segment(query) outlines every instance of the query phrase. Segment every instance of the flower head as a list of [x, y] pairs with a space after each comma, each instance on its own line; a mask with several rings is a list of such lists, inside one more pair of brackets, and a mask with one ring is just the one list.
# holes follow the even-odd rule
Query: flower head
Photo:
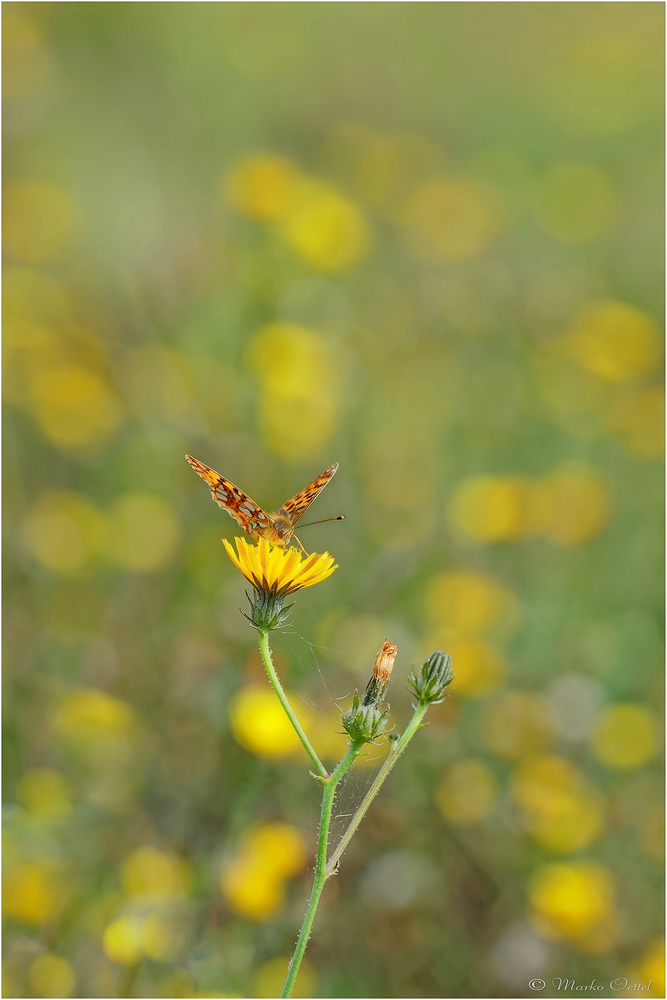
[[327, 553], [322, 554], [314, 553], [305, 557], [296, 549], [272, 547], [265, 538], [260, 538], [257, 545], [251, 544], [241, 537], [235, 537], [236, 551], [228, 541], [223, 538], [223, 544], [230, 559], [252, 585], [255, 591], [255, 600], [251, 601], [252, 609], [249, 619], [255, 627], [266, 630], [278, 627], [284, 623], [286, 614], [283, 610], [284, 597], [320, 582], [331, 575], [337, 567], [334, 563], [334, 557]]
[[322, 581], [331, 575], [337, 567], [334, 563], [334, 557], [327, 553], [322, 554], [314, 553], [304, 558], [300, 552], [292, 548], [272, 547], [264, 538], [260, 538], [256, 547], [240, 537], [235, 537], [237, 553], [227, 540], [223, 538], [223, 544], [230, 559], [257, 591], [283, 597]]

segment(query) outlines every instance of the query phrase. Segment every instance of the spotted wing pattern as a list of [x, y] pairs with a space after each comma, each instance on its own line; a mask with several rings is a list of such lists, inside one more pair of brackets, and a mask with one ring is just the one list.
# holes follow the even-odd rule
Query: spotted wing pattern
[[334, 475], [338, 468], [338, 462], [323, 471], [315, 480], [289, 500], [282, 506], [281, 511], [285, 512], [293, 526], [294, 526]]
[[209, 484], [213, 498], [220, 507], [227, 511], [248, 534], [255, 535], [261, 535], [272, 528], [273, 524], [269, 515], [241, 490], [235, 485], [207, 466], [187, 454], [186, 459], [199, 476]]

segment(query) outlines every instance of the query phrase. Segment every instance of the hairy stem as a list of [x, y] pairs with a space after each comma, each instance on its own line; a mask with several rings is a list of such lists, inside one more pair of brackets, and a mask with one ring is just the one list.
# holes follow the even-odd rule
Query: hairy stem
[[308, 904], [293, 956], [289, 964], [287, 976], [281, 997], [286, 998], [291, 997], [294, 985], [308, 942], [324, 885], [332, 873], [327, 866], [327, 855], [330, 824], [337, 786], [351, 766], [361, 750], [363, 743], [351, 744], [345, 756], [327, 779], [323, 781], [323, 793], [314, 880]]
[[427, 710], [428, 704], [419, 704], [416, 708], [412, 718], [399, 740], [392, 747], [387, 757], [380, 768], [377, 775], [364, 798], [355, 813], [344, 835], [326, 864], [326, 872], [327, 876], [336, 872], [339, 861], [375, 797], [399, 758], [418, 729]]
[[266, 672], [278, 698], [296, 733], [314, 765], [320, 778], [329, 779], [329, 774], [316, 753], [298, 720], [286, 696], [273, 664], [269, 643], [269, 632], [259, 630], [258, 634], [259, 638], [259, 649]]

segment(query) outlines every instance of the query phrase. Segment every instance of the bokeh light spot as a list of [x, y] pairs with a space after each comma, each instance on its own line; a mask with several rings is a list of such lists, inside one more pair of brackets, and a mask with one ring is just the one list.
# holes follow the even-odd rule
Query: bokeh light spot
[[482, 738], [489, 749], [502, 758], [517, 759], [542, 749], [552, 740], [552, 731], [546, 711], [540, 696], [528, 691], [511, 691], [500, 697], [485, 710], [481, 725]]
[[[254, 995], [259, 998], [269, 998], [279, 996], [282, 991], [284, 982], [287, 975], [289, 959], [285, 957], [278, 957], [268, 961], [257, 970], [253, 979]], [[304, 959], [301, 965], [297, 976], [292, 995], [297, 998], [304, 998], [313, 997], [316, 991], [317, 983], [317, 978], [314, 968], [308, 960]]]
[[286, 215], [296, 198], [301, 178], [300, 172], [294, 163], [284, 157], [270, 154], [264, 154], [243, 159], [235, 165], [224, 180], [223, 191], [227, 200], [239, 213], [264, 222], [274, 221]]
[[448, 517], [451, 525], [461, 534], [480, 542], [491, 543], [521, 538], [530, 528], [530, 486], [525, 480], [517, 476], [509, 477], [477, 475], [463, 480], [456, 486], [448, 504]]
[[602, 796], [585, 781], [571, 762], [565, 758], [554, 756], [536, 756], [522, 760], [513, 779], [512, 792], [524, 811], [524, 826], [531, 836], [547, 849], [559, 853], [570, 853], [586, 846], [596, 839], [602, 829]]
[[38, 926], [56, 916], [61, 904], [61, 887], [48, 863], [23, 863], [4, 872], [2, 886], [2, 905], [4, 917], [33, 926]]
[[282, 239], [307, 264], [316, 270], [329, 273], [348, 269], [367, 255], [370, 245], [370, 230], [360, 208], [348, 197], [332, 185], [322, 181], [304, 180], [298, 187], [293, 205], [280, 224], [279, 231]]
[[25, 772], [21, 777], [18, 788], [19, 799], [25, 806], [30, 815], [38, 819], [55, 819], [65, 815], [71, 810], [72, 804], [70, 791], [62, 775], [56, 770], [45, 768], [34, 768]]
[[33, 97], [38, 94], [50, 80], [52, 75], [53, 63], [51, 52], [45, 43], [38, 25], [32, 20], [19, 13], [14, 11], [4, 13], [2, 25], [2, 68], [3, 96], [5, 100], [22, 101]]
[[[614, 911], [615, 886], [612, 875], [600, 865], [586, 862], [570, 862], [544, 865], [533, 873], [528, 886], [528, 891], [534, 925], [538, 932], [547, 937], [584, 941], [599, 924], [605, 925], [608, 918]], [[607, 948], [615, 942], [609, 940]]]
[[129, 705], [103, 691], [94, 689], [79, 689], [65, 696], [58, 708], [56, 716], [56, 728], [60, 735], [70, 742], [83, 748], [114, 746], [119, 740], [124, 741], [125, 736], [133, 731], [135, 724], [134, 714]]
[[499, 650], [489, 642], [475, 641], [456, 641], [444, 634], [441, 641], [430, 642], [429, 648], [446, 648], [450, 654], [455, 665], [455, 677], [452, 689], [457, 695], [472, 698], [482, 697], [494, 690], [503, 682], [506, 672], [504, 660]]
[[79, 448], [98, 447], [106, 442], [116, 431], [123, 419], [123, 410], [119, 398], [103, 377], [96, 372], [75, 364], [63, 364], [45, 368], [38, 368], [30, 374], [28, 386], [28, 399], [31, 411], [45, 437], [61, 448]]
[[104, 550], [107, 537], [107, 526], [104, 518], [86, 498], [74, 493], [59, 491], [40, 498], [28, 512], [22, 526], [23, 536], [27, 547], [33, 557], [44, 567], [57, 574], [68, 577], [77, 576], [85, 572]]
[[25, 180], [10, 185], [4, 196], [3, 225], [3, 244], [7, 252], [18, 260], [28, 263], [42, 263], [50, 261], [56, 257], [67, 247], [76, 231], [79, 213], [70, 195], [58, 187], [48, 182]]
[[73, 969], [67, 960], [59, 956], [51, 954], [45, 954], [34, 961], [28, 972], [28, 981], [36, 996], [53, 998], [60, 997], [70, 997], [75, 987], [76, 979]]
[[452, 822], [461, 825], [473, 824], [486, 816], [494, 808], [496, 793], [496, 781], [490, 769], [479, 761], [470, 759], [458, 761], [449, 767], [444, 779], [436, 791], [436, 801], [444, 816]]
[[154, 899], [167, 899], [185, 895], [191, 877], [189, 867], [184, 860], [150, 845], [146, 845], [134, 851], [124, 862], [122, 872], [122, 883], [125, 894], [131, 897], [146, 897]]
[[418, 256], [430, 262], [461, 260], [476, 256], [486, 250], [500, 226], [500, 213], [487, 192], [470, 181], [462, 179], [442, 179], [438, 178], [423, 182], [409, 197], [403, 209], [402, 220], [405, 226], [408, 243]]
[[595, 537], [607, 526], [611, 513], [611, 500], [606, 486], [597, 470], [582, 464], [571, 463], [556, 469], [535, 485], [533, 497], [533, 522], [536, 529], [553, 543], [564, 546], [582, 545]]
[[613, 300], [602, 300], [589, 303], [583, 310], [565, 337], [565, 346], [572, 360], [586, 371], [607, 382], [618, 384], [626, 384], [645, 377], [657, 372], [661, 356], [661, 338], [655, 322], [643, 312], [625, 303]]
[[290, 756], [299, 751], [301, 744], [283, 710], [272, 691], [261, 687], [251, 686], [243, 688], [234, 696], [229, 705], [229, 716], [232, 733], [236, 741], [245, 749], [257, 756], [267, 759], [279, 759]]
[[433, 624], [449, 627], [464, 636], [480, 636], [497, 627], [500, 631], [509, 632], [515, 627], [518, 613], [516, 598], [510, 589], [488, 576], [474, 571], [459, 570], [440, 574], [432, 578], [427, 587], [425, 596], [428, 617]]
[[261, 328], [254, 337], [247, 355], [250, 368], [258, 376], [262, 389], [260, 400], [260, 424], [266, 444], [277, 454], [289, 458], [306, 457], [319, 451], [331, 436], [337, 423], [339, 398], [338, 358], [323, 336], [312, 330], [290, 323], [273, 323]]
[[635, 391], [624, 392], [613, 401], [607, 414], [606, 425], [610, 433], [624, 451], [634, 457], [645, 459], [653, 459], [663, 457], [665, 450], [665, 394], [661, 388], [651, 387]]
[[129, 966], [137, 964], [143, 957], [142, 939], [143, 921], [140, 917], [133, 915], [123, 915], [112, 921], [104, 930], [102, 941], [104, 952], [110, 960], [117, 964]]
[[239, 915], [261, 922], [270, 919], [284, 901], [284, 883], [286, 879], [298, 873], [306, 861], [306, 850], [302, 836], [297, 829], [286, 824], [275, 823], [257, 827], [249, 832], [243, 840], [237, 853], [224, 868], [221, 878], [221, 891], [229, 904]]
[[138, 492], [124, 495], [116, 501], [110, 512], [109, 519], [110, 527], [109, 558], [115, 564], [132, 572], [149, 573], [162, 569], [172, 558], [180, 541], [181, 527], [171, 507], [161, 498], [152, 494]]
[[658, 736], [659, 728], [655, 715], [646, 707], [640, 704], [625, 703], [609, 706], [602, 711], [591, 734], [591, 748], [596, 758], [609, 767], [621, 770], [628, 770], [642, 767], [654, 758], [658, 750]]

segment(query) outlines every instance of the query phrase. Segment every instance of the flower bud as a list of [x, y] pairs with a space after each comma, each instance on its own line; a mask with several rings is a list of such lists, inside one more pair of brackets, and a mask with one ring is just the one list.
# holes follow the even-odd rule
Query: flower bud
[[342, 715], [342, 724], [352, 742], [357, 744], [371, 742], [381, 735], [385, 728], [388, 711], [382, 712], [377, 706], [364, 703], [360, 704], [357, 691], [355, 693], [351, 708]]
[[391, 676], [394, 664], [398, 651], [397, 647], [385, 639], [383, 645], [377, 655], [374, 663], [373, 674], [367, 686], [362, 704], [379, 706], [383, 701]]
[[451, 656], [443, 651], [434, 651], [426, 659], [420, 668], [414, 671], [408, 682], [408, 687], [419, 700], [421, 704], [434, 704], [442, 701], [446, 687], [452, 682], [454, 675]]

